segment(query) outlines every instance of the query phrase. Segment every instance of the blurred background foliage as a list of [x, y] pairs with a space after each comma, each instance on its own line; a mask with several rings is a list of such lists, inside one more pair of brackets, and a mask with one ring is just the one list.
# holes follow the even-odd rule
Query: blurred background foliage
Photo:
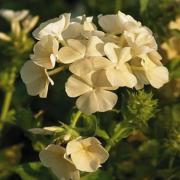
[[[89, 174], [83, 174], [82, 180], [160, 180], [180, 180], [180, 69], [180, 31], [169, 29], [169, 22], [175, 20], [177, 16], [180, 16], [180, 0], [63, 0], [0, 0], [0, 8], [12, 9], [15, 10], [28, 9], [33, 16], [38, 15], [40, 18], [39, 22], [55, 17], [65, 12], [71, 12], [73, 17], [83, 14], [90, 16], [95, 16], [101, 14], [115, 13], [119, 10], [132, 16], [147, 26], [152, 30], [159, 45], [159, 50], [163, 57], [163, 62], [168, 68], [170, 72], [170, 82], [160, 89], [156, 90], [148, 86], [142, 91], [129, 90], [122, 88], [118, 90], [119, 100], [114, 111], [103, 113], [97, 113], [91, 116], [82, 115], [79, 125], [79, 130], [81, 134], [98, 136], [110, 151], [110, 157], [107, 163], [99, 171]], [[67, 97], [64, 90], [64, 84], [69, 74], [65, 72], [55, 78], [56, 85], [50, 88], [47, 100], [28, 96], [25, 87], [20, 78], [19, 71], [22, 65], [28, 58], [32, 50], [32, 46], [34, 42], [31, 33], [24, 40], [22, 36], [10, 42], [5, 42], [0, 39], [0, 104], [1, 114], [3, 111], [4, 98], [9, 94], [12, 96], [6, 117], [1, 119], [0, 126], [0, 180], [40, 180], [52, 180], [56, 179], [52, 173], [45, 168], [39, 163], [38, 152], [51, 142], [51, 137], [47, 136], [32, 135], [28, 130], [30, 128], [59, 125], [59, 122], [69, 123], [73, 112], [77, 111], [73, 107], [75, 101]], [[9, 25], [4, 19], [0, 17], [0, 32], [10, 33]], [[171, 37], [176, 38], [175, 45], [171, 41]], [[172, 51], [176, 53], [170, 56]]]

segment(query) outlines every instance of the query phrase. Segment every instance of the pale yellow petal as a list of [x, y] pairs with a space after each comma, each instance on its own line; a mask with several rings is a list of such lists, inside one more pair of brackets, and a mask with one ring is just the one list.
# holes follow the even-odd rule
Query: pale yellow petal
[[106, 71], [106, 75], [109, 81], [112, 85], [113, 86], [123, 87], [125, 86], [131, 88], [132, 88], [136, 85], [137, 81], [135, 76], [128, 71], [126, 67], [125, 68], [119, 69], [107, 69]]
[[83, 57], [84, 56], [77, 51], [69, 47], [63, 47], [59, 50], [58, 55], [58, 60], [63, 63], [66, 64], [68, 64], [82, 59]]
[[125, 64], [124, 63], [129, 61], [132, 57], [131, 52], [131, 48], [129, 47], [125, 47], [121, 49], [119, 54], [118, 61], [118, 65], [121, 66], [121, 64]]
[[81, 171], [87, 172], [91, 172], [96, 171], [99, 167], [100, 164], [98, 159], [94, 158], [94, 157], [93, 153], [88, 152], [88, 151], [83, 150], [72, 154], [71, 153], [71, 158], [77, 169]]
[[69, 39], [67, 41], [69, 47], [70, 47], [74, 50], [76, 51], [83, 56], [85, 55], [86, 48], [86, 44], [88, 42], [85, 40]]
[[77, 99], [76, 104], [79, 109], [83, 112], [87, 114], [91, 114], [97, 111], [100, 112], [104, 112], [112, 109], [115, 105], [117, 101], [117, 95], [109, 91], [104, 90], [100, 89], [97, 89], [90, 92], [84, 94]]
[[56, 60], [56, 56], [58, 52], [58, 49], [59, 45], [57, 40], [51, 36], [49, 35], [50, 36], [45, 36], [39, 41], [35, 44], [34, 49], [33, 48], [34, 53], [35, 54], [31, 55], [31, 58], [34, 62], [35, 63], [47, 69], [51, 69], [54, 68]]
[[37, 39], [39, 40], [40, 39], [44, 36], [51, 35], [61, 40], [62, 38], [61, 33], [66, 29], [68, 24], [69, 24], [69, 16], [71, 15], [64, 14], [62, 15], [58, 18], [51, 19], [43, 23], [41, 23], [39, 27], [33, 31], [33, 36]]
[[86, 74], [91, 73], [91, 72], [96, 71], [107, 68], [107, 67], [111, 66], [111, 62], [107, 59], [103, 57], [88, 57], [90, 58], [86, 58], [80, 61], [75, 62], [70, 65], [69, 70], [73, 73], [79, 76], [82, 76]]
[[109, 59], [111, 61], [114, 63], [117, 63], [118, 61], [118, 56], [119, 56], [118, 52], [120, 49], [116, 44], [112, 43], [106, 43], [104, 47], [104, 51], [106, 55]]
[[87, 57], [90, 56], [88, 57], [93, 56], [104, 56], [104, 44], [102, 40], [96, 36], [92, 36], [89, 40], [87, 46], [86, 55]]
[[45, 88], [46, 90], [47, 81], [49, 81], [46, 73], [44, 68], [41, 67], [33, 63], [34, 62], [30, 60], [26, 62], [21, 69], [20, 73], [23, 81], [26, 85], [26, 86], [28, 93], [29, 94], [33, 96], [40, 94]]
[[76, 102], [76, 107], [77, 105], [78, 109], [84, 113], [89, 114], [91, 114], [97, 111], [98, 111], [98, 105], [96, 97], [95, 91], [90, 91], [82, 95], [78, 98]]
[[148, 79], [150, 83], [153, 87], [158, 88], [162, 87], [163, 85], [169, 81], [169, 76], [168, 69], [165, 67], [162, 66], [158, 66], [154, 68], [147, 71], [146, 74]]
[[74, 165], [68, 160], [67, 160], [64, 158], [65, 150], [64, 148], [58, 145], [50, 144], [45, 150], [41, 151], [39, 155], [40, 159], [44, 166], [51, 168], [51, 169], [56, 176], [60, 179], [67, 179], [78, 180], [80, 179], [79, 172], [80, 171], [77, 171]]
[[76, 153], [82, 150], [83, 148], [82, 144], [77, 140], [73, 140], [69, 142], [66, 147], [66, 153], [67, 155], [71, 155], [72, 153]]
[[117, 15], [107, 15], [103, 16], [99, 16], [98, 18], [98, 22], [99, 24], [105, 32], [110, 33], [117, 34], [121, 33], [122, 29], [122, 28], [119, 23], [119, 20]]
[[80, 78], [79, 78], [76, 76], [73, 75], [69, 77], [65, 85], [65, 90], [68, 96], [71, 97], [76, 97], [81, 95], [92, 90], [92, 86], [91, 88], [88, 84], [87, 85], [85, 81]]

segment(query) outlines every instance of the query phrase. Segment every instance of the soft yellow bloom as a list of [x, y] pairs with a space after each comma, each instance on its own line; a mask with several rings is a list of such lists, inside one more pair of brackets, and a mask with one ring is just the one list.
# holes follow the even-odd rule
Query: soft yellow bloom
[[8, 42], [11, 41], [11, 37], [6, 34], [2, 32], [0, 32], [0, 40]]
[[26, 86], [28, 94], [34, 96], [38, 95], [42, 98], [43, 98], [47, 97], [49, 82], [52, 86], [54, 83], [50, 77], [49, 76], [45, 68], [42, 67], [37, 65], [31, 60], [30, 60], [26, 62], [21, 69], [20, 73], [21, 75], [21, 77]]
[[162, 45], [161, 43], [161, 48], [165, 50], [167, 54], [167, 57], [170, 59], [176, 58], [180, 58], [180, 38], [178, 37], [173, 36], [173, 38], [172, 36], [169, 40], [168, 38], [168, 41], [163, 43]]
[[1, 9], [0, 11], [0, 15], [6, 19], [6, 20], [11, 22], [16, 21], [20, 21], [24, 19], [29, 13], [29, 11], [27, 10], [16, 11], [9, 9]]
[[119, 11], [118, 12], [117, 14], [107, 15], [102, 16], [101, 14], [98, 18], [100, 19], [98, 21], [100, 26], [101, 26], [104, 31], [108, 33], [117, 35], [122, 33], [127, 30], [127, 31], [135, 33], [145, 32], [150, 31], [147, 27], [142, 26], [140, 22], [136, 21], [134, 18], [129, 15], [127, 15]]
[[79, 172], [70, 160], [69, 160], [64, 157], [65, 153], [66, 152], [64, 148], [58, 145], [50, 144], [42, 151], [41, 151], [39, 155], [40, 159], [44, 166], [45, 166], [51, 169], [56, 176], [57, 176], [59, 180], [79, 180], [80, 178]]
[[36, 25], [39, 19], [39, 16], [28, 16], [28, 17], [24, 19], [22, 23], [24, 31], [27, 33], [31, 31]]
[[126, 47], [122, 48], [122, 49], [113, 43], [108, 43], [104, 46], [104, 50], [106, 55], [109, 59], [111, 61], [111, 65], [105, 69], [105, 71], [107, 78], [111, 84], [112, 86], [119, 87], [126, 86], [132, 88], [136, 85], [137, 81], [135, 76], [134, 76], [130, 70], [129, 66], [128, 66], [127, 62], [131, 60], [132, 56], [131, 53], [131, 49], [130, 47]]
[[177, 17], [176, 17], [175, 21], [171, 21], [169, 24], [169, 29], [175, 29], [180, 31], [180, 16], [179, 16]]
[[104, 112], [110, 110], [114, 107], [116, 103], [118, 98], [116, 94], [109, 91], [110, 90], [112, 90], [112, 87], [107, 87], [108, 83], [103, 80], [105, 79], [101, 79], [101, 84], [105, 83], [104, 84], [104, 87], [102, 84], [102, 87], [97, 85], [96, 86], [97, 77], [95, 82], [91, 80], [91, 75], [84, 75], [83, 77], [79, 77], [74, 75], [71, 76], [70, 76], [65, 86], [66, 92], [69, 97], [76, 97], [81, 96], [77, 99], [76, 103], [77, 107], [84, 113], [89, 114], [91, 114], [98, 111], [99, 112]]
[[70, 20], [70, 15], [72, 14], [64, 13], [66, 14], [62, 14], [60, 17], [52, 19], [51, 19], [43, 23], [41, 23], [39, 27], [33, 31], [33, 36], [37, 39], [39, 40], [44, 36], [50, 35], [58, 39], [59, 40], [63, 40], [62, 36], [62, 32], [69, 26]]
[[95, 36], [93, 36], [87, 41], [88, 40], [83, 40], [71, 39], [67, 40], [68, 46], [63, 47], [59, 50], [58, 57], [59, 61], [65, 64], [67, 64], [72, 63], [77, 61], [82, 60], [88, 57], [101, 56], [105, 55], [104, 54], [104, 52], [103, 48], [104, 44], [102, 40]]
[[96, 36], [100, 37], [105, 35], [104, 34], [102, 31], [98, 31], [94, 23], [92, 22], [93, 18], [94, 17], [86, 17], [85, 15], [83, 16], [79, 16], [75, 18], [72, 18], [70, 23], [66, 30], [62, 33], [62, 35], [63, 39], [67, 40], [68, 39], [77, 39], [90, 38], [92, 36]]
[[161, 57], [157, 51], [153, 51], [149, 53], [140, 57], [143, 59], [136, 59], [132, 60], [131, 65], [133, 72], [135, 75], [138, 81], [137, 86], [136, 84], [136, 89], [140, 89], [143, 88], [144, 84], [151, 84], [153, 87], [158, 88], [162, 87], [163, 85], [169, 81], [169, 76], [168, 69], [162, 65], [161, 61], [160, 63]]
[[137, 57], [147, 53], [153, 50], [157, 50], [157, 44], [154, 38], [149, 32], [145, 32], [137, 34], [131, 32], [125, 31], [123, 34], [123, 35], [127, 42], [128, 46], [132, 48], [132, 54], [135, 58], [137, 55]]
[[88, 137], [90, 138], [83, 139], [79, 138], [75, 140], [71, 141], [67, 144], [66, 150], [66, 154], [70, 156], [77, 169], [83, 171], [88, 172], [92, 172], [97, 170], [101, 165], [103, 163], [107, 160], [109, 156], [108, 152], [104, 149], [99, 141], [94, 137]]
[[40, 41], [39, 41], [35, 44], [33, 49], [34, 53], [35, 54], [31, 55], [31, 59], [32, 59], [34, 63], [47, 69], [51, 69], [55, 67], [56, 59], [57, 59], [56, 57], [58, 52], [59, 44], [57, 40], [52, 36], [51, 35], [47, 35], [47, 36], [42, 37]]

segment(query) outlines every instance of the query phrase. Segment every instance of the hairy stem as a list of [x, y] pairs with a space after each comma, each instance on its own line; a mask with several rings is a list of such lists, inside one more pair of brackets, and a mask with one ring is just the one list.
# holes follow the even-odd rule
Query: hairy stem
[[[7, 89], [5, 93], [5, 96], [2, 107], [1, 115], [0, 117], [1, 123], [5, 121], [7, 117], [8, 113], [11, 103], [13, 93], [14, 89], [14, 83], [16, 78], [16, 74], [17, 70], [16, 67], [13, 67], [11, 70], [10, 76]], [[1, 125], [2, 127], [2, 124]]]
[[77, 111], [77, 112], [71, 121], [71, 126], [72, 128], [76, 127], [76, 125], [82, 113], [79, 111]]
[[63, 71], [69, 66], [65, 65], [62, 65], [64, 66], [61, 66], [50, 71], [48, 71], [48, 75], [51, 76]]

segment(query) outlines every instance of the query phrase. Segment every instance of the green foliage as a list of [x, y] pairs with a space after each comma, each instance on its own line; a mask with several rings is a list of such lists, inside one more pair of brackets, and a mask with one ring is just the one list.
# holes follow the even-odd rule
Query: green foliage
[[128, 92], [128, 99], [126, 104], [124, 108], [123, 114], [125, 121], [126, 121], [133, 126], [132, 127], [138, 128], [142, 130], [147, 127], [147, 124], [150, 118], [154, 117], [156, 112], [157, 112], [157, 100], [151, 98], [153, 97], [152, 93], [147, 93], [144, 91], [137, 91], [139, 92], [132, 93]]
[[56, 180], [56, 178], [49, 172], [51, 171], [47, 171], [45, 167], [43, 167], [41, 163], [35, 162], [33, 163], [23, 164], [12, 169], [12, 171], [13, 171], [19, 175], [22, 179], [27, 180], [36, 180], [40, 179], [47, 180]]

